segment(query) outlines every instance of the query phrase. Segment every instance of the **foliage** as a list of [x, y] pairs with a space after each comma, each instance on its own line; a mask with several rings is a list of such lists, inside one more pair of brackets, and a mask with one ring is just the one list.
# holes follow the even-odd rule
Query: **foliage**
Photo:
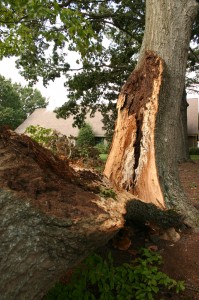
[[13, 107], [4, 107], [0, 105], [0, 126], [3, 126], [8, 125], [11, 129], [15, 129], [17, 127], [22, 123], [24, 119], [24, 115], [21, 110], [12, 108]]
[[44, 147], [50, 150], [55, 154], [59, 156], [63, 159], [83, 160], [81, 162], [85, 167], [94, 168], [101, 172], [103, 168], [104, 164], [99, 157], [99, 151], [95, 147], [91, 146], [87, 146], [77, 147], [75, 144], [75, 138], [71, 136], [67, 137], [57, 132], [56, 130], [44, 128], [38, 125], [36, 126], [30, 125], [32, 126], [27, 127], [25, 133], [33, 139]]
[[110, 145], [106, 143], [102, 142], [98, 144], [94, 147], [97, 149], [98, 149], [99, 153], [102, 154], [108, 154], [109, 149]]
[[12, 128], [16, 128], [24, 119], [25, 117], [23, 111], [21, 110], [20, 99], [19, 95], [18, 94], [15, 89], [14, 89], [10, 80], [6, 80], [3, 76], [0, 76], [0, 125], [8, 125]]
[[24, 113], [25, 113], [26, 117], [34, 112], [35, 109], [40, 108], [45, 108], [48, 104], [48, 102], [45, 97], [43, 97], [40, 91], [36, 89], [26, 86], [24, 87], [20, 84], [15, 83], [13, 86], [20, 98], [21, 105]]
[[102, 161], [105, 162], [106, 162], [108, 155], [109, 154], [100, 154], [99, 156]]
[[143, 249], [140, 258], [137, 259], [130, 264], [125, 263], [119, 266], [115, 267], [110, 253], [107, 260], [103, 260], [99, 255], [93, 255], [86, 259], [80, 268], [76, 270], [72, 277], [70, 284], [64, 285], [59, 283], [52, 289], [49, 292], [45, 299], [48, 300], [53, 300], [57, 299], [62, 300], [68, 299], [91, 300], [97, 299], [104, 300], [116, 300], [114, 299], [123, 300], [133, 299], [146, 300], [153, 300], [155, 295], [164, 288], [169, 290], [175, 288], [177, 294], [185, 288], [182, 281], [177, 282], [169, 277], [165, 274], [159, 271], [158, 267], [161, 263], [161, 257], [157, 254], [146, 249]]
[[17, 83], [13, 84], [10, 80], [4, 79], [6, 78], [0, 75], [0, 125], [9, 125], [13, 129], [20, 125], [27, 117], [31, 113], [37, 108], [42, 107], [46, 107], [48, 103], [46, 100], [37, 89], [33, 89], [29, 87], [23, 87]]
[[76, 152], [77, 152], [74, 145], [74, 141], [72, 141], [72, 137], [70, 138], [67, 137], [59, 133], [55, 130], [46, 128], [44, 128], [38, 125], [36, 126], [30, 125], [32, 126], [27, 127], [25, 133], [33, 139], [44, 147], [50, 150], [54, 153], [60, 156], [64, 156], [68, 158], [70, 158], [75, 155], [77, 155]]
[[[76, 125], [82, 127], [87, 111], [93, 113], [99, 108], [103, 113], [105, 125], [111, 137], [116, 117], [115, 103], [121, 87], [135, 66], [142, 41], [145, 23], [145, 0], [121, 0], [93, 1], [84, 0], [80, 1], [50, 0], [31, 0], [27, 1], [21, 0], [1, 0], [0, 5], [0, 24], [1, 28], [0, 57], [18, 56], [17, 66], [25, 78], [33, 83], [41, 76], [45, 85], [51, 80], [66, 74], [66, 85], [69, 92], [69, 101], [57, 110], [58, 116], [65, 118], [73, 113]], [[198, 77], [199, 35], [199, 13], [193, 27], [189, 52], [188, 69], [189, 73], [194, 71], [197, 76], [187, 79], [187, 84], [195, 89]], [[79, 66], [75, 69], [71, 68], [67, 55], [69, 51], [75, 51], [80, 55], [76, 62]], [[109, 115], [110, 110], [114, 113]]]
[[56, 134], [54, 130], [52, 129], [43, 128], [43, 127], [39, 125], [35, 126], [34, 125], [30, 125], [30, 126], [26, 128], [25, 133], [37, 142], [43, 146], [46, 147], [54, 141], [56, 137]]
[[189, 154], [192, 155], [199, 155], [199, 148], [190, 148], [189, 150]]
[[90, 124], [84, 124], [84, 126], [80, 128], [77, 138], [77, 146], [82, 149], [86, 149], [87, 148], [95, 145], [95, 136], [92, 128]]
[[[65, 62], [66, 53], [65, 49], [69, 50], [77, 51], [84, 57], [89, 51], [92, 52], [101, 46], [97, 43], [98, 37], [92, 27], [88, 17], [86, 17], [86, 8], [90, 6], [88, 1], [83, 1], [82, 6], [75, 1], [53, 0], [28, 0], [30, 1], [19, 0], [15, 1], [11, 0], [1, 0], [0, 7], [1, 14], [0, 19], [1, 31], [0, 52], [0, 58], [7, 56], [19, 56], [17, 66], [23, 68], [22, 74], [27, 79], [31, 79], [33, 83], [37, 81], [39, 76], [43, 77], [44, 84], [53, 79], [60, 76], [61, 72], [65, 73], [69, 69], [69, 64]], [[67, 42], [69, 46], [65, 48]], [[46, 55], [47, 51], [50, 55]]]

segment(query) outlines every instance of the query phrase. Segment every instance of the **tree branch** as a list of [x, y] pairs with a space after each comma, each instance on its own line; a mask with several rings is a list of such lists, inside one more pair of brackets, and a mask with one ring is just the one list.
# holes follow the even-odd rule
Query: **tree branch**
[[[104, 64], [103, 63], [97, 66], [100, 68], [105, 67], [112, 69], [118, 70], [122, 70], [125, 69], [125, 70], [129, 68], [131, 66], [126, 65], [120, 66], [116, 66]], [[78, 71], [83, 70], [86, 68], [82, 67], [80, 68], [70, 69], [68, 70], [72, 72], [74, 71]], [[93, 66], [91, 69], [93, 70]]]

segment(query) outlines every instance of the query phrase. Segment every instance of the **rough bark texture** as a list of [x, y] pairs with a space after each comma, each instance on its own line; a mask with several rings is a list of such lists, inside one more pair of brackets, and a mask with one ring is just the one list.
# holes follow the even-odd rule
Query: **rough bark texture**
[[98, 176], [89, 172], [81, 174], [75, 172], [65, 163], [27, 137], [18, 135], [10, 131], [4, 131], [0, 136], [0, 257], [0, 300], [10, 300], [41, 299], [67, 269], [73, 267], [96, 248], [107, 242], [123, 225], [124, 204], [125, 200], [118, 203], [117, 199], [106, 199], [100, 196], [98, 188], [105, 185]]
[[153, 203], [162, 208], [174, 208], [185, 215], [187, 223], [193, 226], [198, 226], [199, 220], [197, 211], [189, 205], [180, 185], [177, 170], [177, 163], [179, 152], [179, 125], [181, 105], [185, 82], [186, 63], [192, 25], [197, 12], [198, 6], [195, 0], [188, 1], [184, 0], [146, 0], [146, 21], [145, 32], [138, 64], [135, 71], [131, 74], [127, 82], [122, 89], [118, 101], [118, 118], [111, 150], [105, 169], [105, 175], [118, 187], [127, 189], [144, 201]]

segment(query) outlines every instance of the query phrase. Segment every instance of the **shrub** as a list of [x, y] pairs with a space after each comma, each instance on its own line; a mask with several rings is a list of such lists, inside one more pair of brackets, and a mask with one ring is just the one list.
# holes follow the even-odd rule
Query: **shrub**
[[90, 147], [95, 145], [95, 136], [91, 126], [89, 124], [85, 124], [79, 131], [79, 133], [77, 137], [77, 146], [80, 148], [85, 148]]
[[102, 142], [102, 143], [97, 144], [95, 147], [97, 150], [98, 148], [99, 153], [102, 154], [108, 154], [109, 149], [109, 145]]
[[114, 299], [123, 300], [133, 299], [142, 300], [153, 300], [155, 295], [163, 288], [170, 289], [174, 288], [177, 293], [185, 288], [182, 281], [177, 282], [169, 277], [164, 273], [160, 272], [158, 268], [161, 262], [161, 257], [157, 254], [147, 249], [142, 249], [141, 257], [135, 260], [130, 264], [125, 263], [120, 266], [115, 267], [110, 253], [107, 260], [103, 260], [100, 256], [94, 255], [86, 259], [82, 265], [73, 275], [70, 283], [66, 285], [59, 283], [52, 289], [49, 292], [45, 299], [45, 300], [64, 299], [71, 300], [75, 299], [80, 300], [93, 300], [97, 299], [104, 300], [116, 300]]

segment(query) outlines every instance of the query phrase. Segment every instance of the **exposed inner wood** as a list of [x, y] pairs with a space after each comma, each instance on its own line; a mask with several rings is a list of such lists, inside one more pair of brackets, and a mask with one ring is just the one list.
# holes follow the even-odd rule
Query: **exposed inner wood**
[[118, 117], [111, 149], [105, 169], [104, 173], [111, 181], [114, 185], [132, 192], [136, 196], [146, 202], [151, 202], [160, 207], [165, 208], [164, 201], [157, 172], [155, 152], [155, 132], [156, 120], [158, 109], [158, 99], [162, 80], [163, 66], [163, 60], [154, 53], [148, 50], [139, 68], [132, 73], [123, 87], [119, 97], [117, 105], [118, 111]]

